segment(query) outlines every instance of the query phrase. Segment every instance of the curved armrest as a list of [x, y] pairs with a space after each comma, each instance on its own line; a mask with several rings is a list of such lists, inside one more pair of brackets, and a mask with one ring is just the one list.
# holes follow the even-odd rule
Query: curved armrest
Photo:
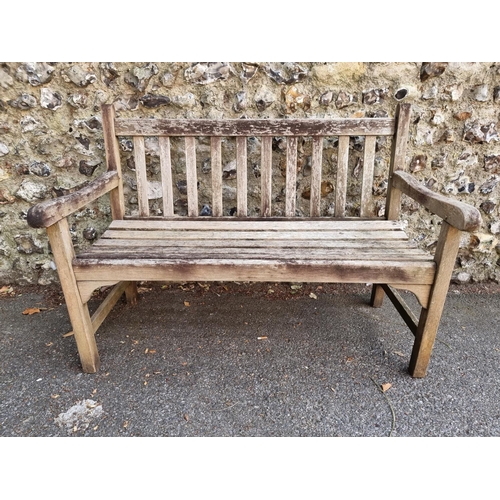
[[456, 228], [463, 231], [473, 232], [479, 228], [482, 222], [481, 216], [478, 210], [474, 207], [465, 203], [453, 200], [443, 195], [434, 192], [422, 185], [411, 175], [402, 171], [396, 171], [393, 175], [393, 186], [412, 198], [427, 208], [430, 212], [434, 213]]
[[117, 171], [108, 171], [100, 176], [83, 188], [70, 194], [39, 203], [30, 208], [27, 215], [27, 221], [30, 226], [36, 228], [45, 228], [50, 226], [108, 192], [117, 187], [120, 181]]

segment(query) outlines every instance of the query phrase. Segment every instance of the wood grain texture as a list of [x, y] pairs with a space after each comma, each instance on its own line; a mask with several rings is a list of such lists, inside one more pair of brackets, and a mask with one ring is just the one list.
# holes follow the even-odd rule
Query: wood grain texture
[[267, 217], [271, 216], [272, 185], [272, 137], [262, 137], [261, 149], [262, 147], [261, 156], [261, 217]]
[[237, 177], [237, 217], [247, 217], [247, 137], [236, 137], [236, 155]]
[[285, 204], [285, 215], [288, 217], [294, 217], [296, 208], [296, 194], [297, 172], [297, 144], [298, 142], [297, 137], [287, 137], [286, 164], [286, 176], [285, 197], [286, 195]]
[[72, 264], [75, 256], [67, 219], [63, 219], [55, 224], [48, 227], [47, 231], [62, 288], [71, 322], [83, 370], [88, 373], [94, 373], [99, 369], [100, 363], [91, 320], [87, 304], [83, 302], [79, 292]]
[[221, 144], [221, 137], [211, 137], [211, 165], [212, 187], [212, 213], [214, 217], [219, 217], [223, 215], [222, 183], [222, 167]]
[[411, 105], [407, 103], [398, 105], [395, 118], [397, 126], [396, 134], [392, 141], [391, 148], [391, 158], [389, 170], [388, 187], [386, 201], [386, 206], [385, 215], [387, 219], [395, 220], [399, 217], [401, 205], [401, 191], [393, 187], [393, 176], [394, 172], [405, 169], [406, 153], [411, 113]]
[[117, 185], [110, 193], [110, 205], [113, 219], [123, 219], [125, 212], [124, 197], [120, 156], [119, 147], [116, 135], [115, 126], [115, 111], [113, 105], [104, 104], [102, 107], [102, 120], [106, 162], [108, 170], [117, 172], [120, 181]]
[[362, 178], [361, 200], [360, 205], [360, 217], [366, 217], [373, 215], [371, 207], [372, 197], [374, 165], [376, 138], [375, 136], [365, 136]]
[[479, 210], [472, 206], [432, 191], [420, 183], [409, 173], [399, 171], [394, 173], [393, 178], [393, 186], [399, 190], [424, 206], [431, 212], [439, 216], [451, 225], [460, 230], [472, 232], [477, 230], [481, 226], [482, 220]]
[[195, 137], [189, 137], [185, 137], [186, 174], [188, 205], [188, 216], [193, 217], [198, 215], [198, 194], [197, 181], [196, 158], [196, 141]]
[[108, 171], [101, 175], [86, 186], [70, 194], [42, 202], [33, 206], [28, 210], [27, 221], [30, 226], [36, 228], [41, 228], [50, 226], [78, 210], [107, 193], [116, 188], [120, 183], [119, 174], [115, 171]]
[[347, 189], [348, 162], [349, 144], [349, 136], [344, 136], [339, 138], [337, 170], [335, 200], [335, 217], [341, 217], [345, 216], [346, 195]]
[[171, 162], [170, 139], [167, 137], [159, 137], [160, 163], [162, 186], [162, 196], [163, 212], [165, 216], [174, 216], [172, 167]]
[[312, 152], [311, 177], [310, 206], [310, 216], [315, 217], [320, 217], [321, 199], [321, 190], [322, 168], [322, 159], [323, 137], [313, 137]]
[[140, 217], [149, 217], [148, 185], [145, 152], [145, 145], [143, 137], [133, 137], [134, 149], [134, 160], [136, 173], [138, 205]]
[[145, 119], [116, 119], [115, 124], [116, 134], [122, 136], [219, 136], [223, 137], [242, 136], [313, 136], [374, 135], [381, 136], [394, 134], [394, 119], [388, 118], [331, 119], [311, 119], [240, 119], [218, 120], [196, 119], [191, 120]]
[[443, 310], [460, 243], [460, 230], [443, 221], [434, 258], [437, 266], [435, 278], [431, 290], [428, 308], [423, 308], [420, 316], [409, 366], [409, 370], [412, 377], [420, 378], [425, 377]]

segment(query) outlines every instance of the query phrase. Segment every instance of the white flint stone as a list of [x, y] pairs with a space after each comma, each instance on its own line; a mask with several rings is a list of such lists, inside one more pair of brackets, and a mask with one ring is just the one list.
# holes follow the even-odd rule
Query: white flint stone
[[15, 194], [18, 197], [28, 202], [33, 202], [42, 199], [44, 199], [47, 194], [47, 187], [43, 184], [33, 182], [25, 179]]

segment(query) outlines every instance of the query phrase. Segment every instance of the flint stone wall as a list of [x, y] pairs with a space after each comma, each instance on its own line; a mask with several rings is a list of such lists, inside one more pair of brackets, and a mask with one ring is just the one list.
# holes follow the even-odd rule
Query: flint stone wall
[[[0, 63], [0, 284], [48, 284], [57, 280], [45, 230], [30, 229], [26, 222], [27, 209], [38, 201], [65, 194], [83, 185], [103, 172], [105, 166], [100, 107], [101, 103], [113, 103], [119, 115], [129, 117], [201, 118], [336, 117], [393, 116], [397, 102], [412, 102], [413, 112], [406, 167], [431, 189], [477, 206], [483, 217], [483, 225], [477, 233], [463, 236], [454, 274], [455, 282], [500, 280], [499, 243], [500, 146], [498, 134], [500, 111], [500, 63], [123, 63], [10, 63]], [[77, 249], [83, 248], [100, 235], [111, 219], [106, 198], [69, 217], [72, 236]], [[411, 236], [423, 248], [434, 248], [439, 230], [439, 218], [427, 213], [405, 197], [402, 218], [409, 222]], [[133, 156], [130, 145], [125, 140], [122, 145], [124, 176], [130, 180], [128, 211], [134, 213]], [[381, 147], [375, 168], [383, 171], [387, 164], [387, 152]], [[200, 183], [208, 182], [210, 167], [205, 161], [200, 167]], [[374, 196], [383, 196], [386, 185], [374, 183]], [[182, 206], [185, 187], [178, 181], [176, 194]], [[225, 163], [225, 180], [234, 178], [231, 163]], [[378, 216], [383, 213], [383, 202], [373, 206]], [[230, 196], [235, 189], [227, 181], [224, 192]], [[323, 194], [327, 203], [331, 190], [326, 186]], [[253, 167], [256, 178], [259, 170], [258, 159]], [[209, 214], [210, 206], [202, 208]]]

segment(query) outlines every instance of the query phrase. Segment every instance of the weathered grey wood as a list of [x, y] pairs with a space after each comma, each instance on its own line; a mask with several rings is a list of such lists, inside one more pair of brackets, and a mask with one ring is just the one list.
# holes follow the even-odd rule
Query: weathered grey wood
[[185, 139], [186, 172], [187, 191], [188, 201], [188, 216], [193, 217], [198, 215], [198, 196], [197, 181], [196, 158], [196, 142], [195, 137], [186, 136]]
[[222, 136], [226, 137], [235, 136], [334, 136], [350, 135], [352, 136], [369, 135], [381, 136], [394, 134], [394, 118], [361, 118], [356, 119], [249, 119], [209, 120], [205, 119], [187, 120], [149, 119], [117, 119], [115, 123], [116, 134], [122, 136], [133, 136], [137, 135], [146, 136]]
[[206, 249], [207, 254], [214, 249], [229, 249], [233, 252], [249, 248], [293, 248], [302, 249], [303, 254], [309, 250], [319, 247], [326, 249], [334, 249], [349, 252], [365, 249], [368, 243], [381, 250], [400, 251], [406, 251], [412, 250], [414, 255], [426, 255], [430, 259], [429, 253], [415, 247], [413, 242], [404, 239], [376, 240], [372, 243], [365, 239], [341, 239], [337, 240], [325, 239], [319, 240], [306, 238], [302, 239], [234, 239], [226, 238], [222, 240], [215, 239], [192, 239], [188, 238], [183, 240], [169, 239], [148, 239], [147, 237], [134, 239], [124, 238], [104, 238], [95, 243], [92, 248], [124, 246], [129, 248], [145, 246], [152, 246], [174, 248], [192, 248], [196, 246]]
[[211, 164], [212, 186], [212, 213], [214, 217], [219, 217], [223, 215], [222, 185], [222, 168], [221, 145], [221, 137], [211, 137]]
[[115, 125], [115, 111], [113, 105], [105, 104], [102, 107], [102, 121], [106, 160], [108, 171], [115, 171], [118, 175], [119, 181], [114, 189], [110, 193], [110, 206], [113, 219], [122, 219], [125, 213], [124, 198], [121, 167], [119, 147], [116, 136]]
[[237, 179], [237, 217], [247, 217], [247, 137], [236, 137], [236, 157]]
[[194, 239], [198, 240], [209, 239], [227, 239], [254, 240], [258, 237], [264, 240], [289, 240], [302, 239], [307, 240], [311, 239], [328, 241], [349, 239], [370, 241], [379, 240], [389, 241], [390, 240], [407, 240], [405, 232], [385, 231], [381, 230], [377, 231], [319, 231], [266, 231], [262, 230], [258, 234], [254, 231], [228, 231], [193, 230], [189, 231], [183, 230], [160, 230], [150, 231], [146, 233], [140, 230], [114, 230], [112, 231], [106, 231], [102, 238], [121, 238], [138, 239], [179, 240]]
[[396, 135], [392, 141], [391, 150], [391, 160], [389, 170], [388, 188], [387, 192], [386, 203], [385, 218], [393, 220], [398, 219], [400, 213], [401, 201], [401, 191], [393, 187], [393, 176], [394, 172], [404, 169], [406, 157], [405, 159], [408, 137], [411, 112], [411, 105], [407, 103], [403, 103], [398, 105], [395, 118], [397, 125]]
[[96, 281], [81, 281], [77, 282], [77, 284], [81, 299], [84, 304], [88, 302], [91, 298], [93, 293], [96, 289], [104, 286], [107, 287], [111, 287], [117, 284], [119, 280], [107, 280], [105, 281], [101, 280]]
[[410, 362], [409, 370], [412, 377], [420, 378], [425, 377], [435, 339], [438, 329], [446, 298], [460, 243], [460, 230], [443, 221], [434, 258], [437, 266], [435, 278], [431, 290], [428, 308], [423, 308], [420, 315]]
[[97, 178], [84, 187], [70, 194], [42, 202], [33, 206], [28, 210], [27, 221], [30, 226], [36, 228], [48, 227], [52, 225], [114, 189], [119, 185], [120, 181], [118, 172], [114, 171], [108, 171]]
[[159, 137], [160, 160], [160, 164], [162, 184], [162, 196], [163, 212], [165, 216], [173, 216], [174, 214], [172, 169], [171, 160], [170, 141], [169, 137]]
[[126, 288], [125, 287], [125, 292], [127, 303], [132, 306], [136, 305], [138, 301], [139, 296], [137, 284], [136, 282], [129, 282]]
[[434, 192], [422, 185], [411, 175], [405, 172], [399, 171], [394, 173], [393, 178], [393, 186], [405, 194], [409, 196], [421, 204], [433, 213], [439, 216], [451, 225], [460, 230], [472, 232], [480, 228], [482, 220], [479, 210], [475, 207]]
[[375, 308], [378, 308], [382, 306], [385, 293], [383, 287], [379, 284], [373, 284], [372, 287], [372, 291], [370, 301], [371, 306]]
[[336, 219], [324, 217], [319, 219], [303, 218], [248, 218], [222, 217], [217, 219], [206, 217], [191, 218], [175, 217], [168, 219], [127, 219], [114, 221], [110, 223], [109, 229], [132, 229], [144, 231], [162, 229], [166, 230], [170, 229], [185, 230], [183, 229], [214, 230], [250, 231], [252, 230], [285, 231], [299, 230], [304, 231], [319, 231], [323, 230], [340, 231], [350, 231], [381, 230], [403, 232], [403, 223], [399, 221], [380, 219], [361, 220], [357, 218], [347, 219]]
[[311, 181], [310, 202], [310, 215], [313, 217], [320, 217], [321, 189], [322, 159], [323, 137], [313, 137], [312, 150]]
[[415, 335], [416, 334], [418, 321], [414, 314], [405, 302], [399, 293], [386, 284], [382, 284], [381, 286], [386, 294], [393, 304], [409, 328], [411, 332]]
[[267, 217], [271, 216], [272, 183], [272, 137], [266, 137], [262, 137], [261, 148], [261, 214], [262, 217]]
[[297, 146], [298, 142], [297, 137], [287, 137], [286, 168], [286, 174], [285, 215], [288, 217], [294, 217], [296, 208], [296, 195], [297, 161]]
[[373, 215], [371, 208], [373, 181], [374, 163], [376, 140], [376, 136], [366, 136], [365, 138], [364, 151], [362, 177], [361, 202], [360, 203], [360, 216], [365, 217]]
[[[120, 282], [115, 286], [99, 306], [92, 316], [91, 319], [92, 326], [94, 333], [95, 333], [111, 311], [114, 306], [118, 301], [125, 291], [130, 284], [129, 282]], [[63, 336], [68, 337], [74, 335], [73, 331]]]
[[347, 187], [348, 160], [349, 142], [349, 136], [339, 137], [337, 171], [335, 199], [335, 217], [343, 217], [345, 214], [346, 197]]
[[[424, 377], [439, 323], [460, 239], [459, 230], [474, 231], [480, 226], [481, 218], [476, 209], [432, 192], [403, 171], [410, 118], [410, 105], [399, 105], [395, 119], [363, 119], [199, 120], [116, 119], [112, 106], [103, 106], [103, 122], [108, 172], [77, 192], [56, 200], [50, 200], [30, 209], [28, 220], [34, 227], [47, 227], [84, 370], [96, 372], [99, 362], [94, 333], [124, 291], [130, 304], [137, 302], [137, 281], [244, 281], [373, 283], [371, 303], [376, 307], [381, 306], [384, 295], [389, 297], [416, 338], [409, 369], [413, 377]], [[75, 257], [66, 216], [107, 192], [111, 193], [112, 214], [115, 219], [99, 240]], [[434, 258], [408, 238], [401, 223], [397, 221], [402, 192], [445, 219]], [[390, 174], [385, 220], [372, 217], [372, 192], [376, 136], [394, 135], [397, 126], [397, 135], [392, 142]], [[125, 217], [117, 135], [133, 137], [140, 215]], [[350, 136], [365, 136], [359, 218], [345, 218]], [[321, 218], [321, 189], [324, 137], [339, 137], [334, 218]], [[235, 136], [236, 140], [237, 190], [237, 218], [223, 215], [221, 138]], [[163, 217], [150, 217], [144, 141], [145, 136], [159, 137], [163, 206]], [[174, 215], [172, 161], [170, 147], [170, 136], [185, 136], [188, 219]], [[209, 137], [212, 166], [212, 217], [199, 217], [196, 156], [196, 137]], [[299, 136], [312, 137], [312, 158], [310, 198], [310, 217], [296, 218], [298, 140]], [[247, 183], [247, 137], [261, 138], [261, 217], [248, 218]], [[272, 217], [272, 141], [275, 136], [286, 137], [285, 217]], [[91, 319], [86, 304], [96, 286], [118, 284]], [[396, 289], [411, 290], [423, 308], [418, 322]]]
[[146, 166], [144, 137], [133, 137], [134, 149], [134, 157], [137, 185], [137, 191], [139, 214], [140, 217], [149, 217], [148, 185]]
[[74, 272], [72, 262], [75, 256], [67, 219], [63, 219], [48, 227], [47, 231], [58, 273], [72, 325], [77, 346], [83, 370], [88, 373], [94, 373], [99, 369], [100, 363], [91, 320], [87, 304], [82, 302]]
[[310, 261], [300, 260], [290, 262], [279, 260], [239, 259], [227, 259], [223, 262], [216, 259], [192, 260], [145, 259], [138, 262], [134, 259], [77, 259], [74, 264], [75, 274], [79, 280], [108, 280], [161, 281], [268, 281], [272, 270], [272, 282], [290, 281], [297, 282], [378, 283], [403, 281], [409, 283], [432, 283], [435, 270], [435, 262], [413, 262], [355, 261], [343, 260], [339, 261], [325, 260]]

